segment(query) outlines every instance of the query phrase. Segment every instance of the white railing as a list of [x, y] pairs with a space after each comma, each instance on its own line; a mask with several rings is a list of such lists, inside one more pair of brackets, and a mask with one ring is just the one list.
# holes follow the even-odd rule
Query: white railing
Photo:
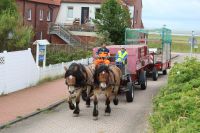
[[5, 94], [6, 94], [20, 90], [37, 84], [39, 82], [47, 78], [55, 78], [55, 77], [64, 75], [65, 71], [64, 70], [64, 66], [69, 67], [73, 62], [80, 63], [86, 65], [87, 65], [91, 63], [93, 59], [91, 58], [83, 59], [69, 62], [52, 65], [50, 65], [44, 68], [37, 67], [37, 66], [34, 60], [30, 49], [26, 50], [13, 52], [6, 52], [0, 53], [0, 95]]

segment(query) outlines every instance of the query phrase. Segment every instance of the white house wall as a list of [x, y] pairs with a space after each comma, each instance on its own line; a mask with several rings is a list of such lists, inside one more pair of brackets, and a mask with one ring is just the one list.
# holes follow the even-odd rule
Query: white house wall
[[[72, 24], [74, 19], [77, 18], [79, 18], [81, 21], [81, 8], [84, 7], [89, 7], [89, 18], [94, 19], [95, 19], [95, 14], [96, 8], [100, 8], [102, 6], [99, 4], [91, 4], [75, 3], [61, 3], [60, 9], [56, 20], [56, 23], [59, 23], [64, 24], [62, 23]], [[68, 7], [73, 7], [73, 18], [67, 18], [67, 15]], [[134, 6], [129, 6], [130, 14], [131, 14], [131, 18], [133, 18], [134, 10]]]
[[[57, 23], [67, 23], [71, 24], [75, 18], [79, 18], [81, 21], [81, 8], [84, 7], [89, 7], [89, 18], [90, 18], [94, 19], [95, 17], [95, 12], [96, 8], [100, 8], [100, 5], [98, 4], [91, 4], [75, 3], [62, 3], [57, 17], [56, 22]], [[73, 18], [67, 18], [67, 13], [68, 7], [73, 7]]]

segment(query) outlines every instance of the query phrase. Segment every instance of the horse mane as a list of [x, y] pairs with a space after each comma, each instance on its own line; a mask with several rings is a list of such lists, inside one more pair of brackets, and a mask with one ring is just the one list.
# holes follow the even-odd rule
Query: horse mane
[[109, 73], [109, 71], [110, 71], [108, 66], [103, 64], [102, 64], [98, 66], [95, 71], [94, 76], [94, 82], [95, 84], [99, 84], [99, 82], [98, 77], [101, 72], [106, 71], [104, 72]]
[[76, 79], [76, 85], [74, 86], [79, 87], [85, 86], [86, 82], [86, 78], [83, 73], [84, 72], [86, 71], [84, 66], [82, 64], [72, 63], [69, 67], [65, 74], [65, 78], [71, 75], [75, 77]]

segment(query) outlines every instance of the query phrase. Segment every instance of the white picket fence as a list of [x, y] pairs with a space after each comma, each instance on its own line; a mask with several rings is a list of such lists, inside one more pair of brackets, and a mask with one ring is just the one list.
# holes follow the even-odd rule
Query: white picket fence
[[65, 71], [64, 70], [64, 66], [69, 67], [69, 65], [73, 63], [73, 62], [80, 63], [86, 65], [92, 62], [92, 58], [83, 59], [70, 62], [63, 63], [52, 65], [50, 65], [44, 68], [41, 68], [37, 66], [31, 53], [31, 49], [27, 49], [29, 50], [10, 52], [6, 52], [0, 53], [0, 95], [2, 94], [6, 94], [20, 90], [37, 84], [38, 82], [47, 78], [53, 78], [59, 76], [64, 75]]
[[46, 78], [53, 78], [57, 76], [63, 75], [65, 73], [64, 68], [64, 66], [69, 67], [73, 62], [80, 63], [86, 65], [90, 64], [93, 60], [93, 58], [89, 58], [85, 59], [77, 60], [74, 61], [63, 63], [52, 65], [50, 65], [44, 68], [40, 67], [42, 68], [39, 68], [39, 79], [40, 81]]

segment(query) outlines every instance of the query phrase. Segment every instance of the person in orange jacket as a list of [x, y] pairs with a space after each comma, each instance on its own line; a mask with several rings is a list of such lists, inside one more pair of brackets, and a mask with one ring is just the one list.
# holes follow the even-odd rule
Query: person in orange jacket
[[110, 55], [109, 50], [110, 49], [106, 48], [106, 44], [103, 43], [101, 47], [100, 47], [96, 53], [97, 57], [97, 58], [94, 63], [96, 64], [94, 65], [102, 64], [100, 63], [104, 64], [108, 64], [106, 65], [110, 64], [110, 60], [109, 62], [108, 58]]

